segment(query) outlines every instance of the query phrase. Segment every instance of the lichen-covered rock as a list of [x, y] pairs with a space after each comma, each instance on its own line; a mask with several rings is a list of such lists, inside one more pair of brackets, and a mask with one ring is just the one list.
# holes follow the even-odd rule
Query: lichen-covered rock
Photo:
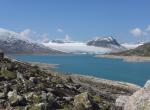
[[[89, 109], [92, 108], [91, 100], [89, 94], [87, 92], [81, 93], [81, 94], [75, 96], [75, 98], [74, 98], [74, 105], [75, 105], [75, 107], [78, 107], [80, 105], [83, 108]], [[82, 105], [82, 106], [81, 105]], [[84, 106], [84, 107], [83, 107]]]
[[5, 98], [5, 94], [4, 93], [0, 93], [0, 99], [1, 99]]
[[131, 96], [130, 96], [128, 101], [127, 102], [124, 107], [124, 110], [150, 110], [150, 90], [149, 92], [144, 90], [145, 89], [142, 89], [136, 92]]
[[27, 100], [29, 102], [33, 104], [35, 104], [40, 103], [42, 99], [41, 100], [41, 95], [36, 93], [37, 92], [29, 92], [31, 93], [27, 93], [25, 96], [25, 97]]
[[123, 108], [125, 104], [129, 99], [129, 96], [119, 96], [116, 100], [115, 106], [121, 109], [123, 109]]

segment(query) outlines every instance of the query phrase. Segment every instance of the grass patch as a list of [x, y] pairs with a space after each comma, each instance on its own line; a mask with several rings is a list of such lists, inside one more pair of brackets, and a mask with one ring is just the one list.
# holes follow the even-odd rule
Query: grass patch
[[0, 71], [0, 77], [3, 77], [7, 79], [15, 79], [17, 77], [16, 74], [10, 71], [6, 70], [2, 71]]

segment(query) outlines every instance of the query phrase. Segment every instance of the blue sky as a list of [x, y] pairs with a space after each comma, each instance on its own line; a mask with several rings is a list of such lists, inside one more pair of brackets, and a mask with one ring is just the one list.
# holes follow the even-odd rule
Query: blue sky
[[35, 39], [42, 38], [47, 38], [52, 39], [59, 38], [63, 38], [68, 35], [71, 39], [76, 40], [86, 41], [96, 36], [105, 36], [110, 35], [114, 37], [121, 42], [136, 42], [140, 40], [149, 40], [150, 38], [150, 0], [0, 0], [0, 27], [16, 31], [17, 32], [27, 32], [24, 34], [32, 34], [32, 38], [34, 36]]

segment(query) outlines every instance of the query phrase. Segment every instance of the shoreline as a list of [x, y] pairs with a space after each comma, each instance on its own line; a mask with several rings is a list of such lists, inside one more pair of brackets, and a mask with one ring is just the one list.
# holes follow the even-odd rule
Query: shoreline
[[[75, 82], [80, 84], [84, 83], [85, 85], [87, 82], [91, 82], [91, 84], [96, 84], [97, 86], [102, 84], [105, 85], [112, 87], [122, 88], [130, 91], [136, 91], [142, 87], [140, 86], [139, 85], [127, 82], [119, 81], [115, 80], [111, 80], [97, 77], [85, 75], [72, 73], [71, 74], [67, 74], [62, 72], [55, 71], [54, 75], [55, 74], [59, 76], [61, 76], [65, 78], [67, 77], [71, 77], [74, 81]], [[36, 62], [26, 62], [32, 65], [35, 65], [41, 68], [41, 69], [50, 70], [50, 66], [53, 69], [51, 66], [54, 66], [54, 69], [56, 65], [57, 66], [60, 64], [51, 64]], [[87, 84], [86, 86], [93, 86], [88, 84]], [[48, 65], [48, 69], [47, 67]], [[95, 86], [94, 88], [96, 88]]]
[[[141, 86], [139, 86], [139, 85], [127, 82], [119, 81], [115, 80], [111, 80], [98, 77], [91, 76], [79, 74], [72, 73], [70, 74], [66, 74], [65, 72], [61, 72], [55, 71], [54, 75], [55, 73], [56, 75], [65, 77], [69, 76], [77, 83], [81, 83], [81, 79], [87, 82], [89, 81], [96, 84], [102, 84], [112, 87], [110, 86], [117, 87], [127, 89], [135, 91], [141, 88]], [[18, 61], [18, 60], [13, 59], [11, 60], [16, 61], [22, 63], [27, 63], [31, 65], [32, 66], [37, 66], [43, 70], [44, 70], [48, 71], [52, 69], [57, 68], [58, 65], [59, 67], [59, 64], [51, 64], [45, 63], [35, 62], [31, 62], [25, 61], [27, 62], [22, 61]]]
[[96, 57], [103, 58], [117, 59], [120, 59], [124, 61], [125, 62], [150, 62], [150, 57], [134, 56], [127, 56], [113, 55], [96, 55]]
[[81, 79], [85, 81], [82, 82], [86, 81], [84, 82], [88, 81], [86, 82], [91, 81], [92, 83], [99, 84], [101, 85], [102, 84], [112, 87], [115, 87], [127, 89], [131, 91], [136, 91], [141, 88], [141, 86], [131, 83], [121, 81], [113, 80], [105, 79], [97, 77], [85, 75], [72, 74], [68, 75], [71, 76], [75, 81], [76, 79], [76, 83], [81, 81]]

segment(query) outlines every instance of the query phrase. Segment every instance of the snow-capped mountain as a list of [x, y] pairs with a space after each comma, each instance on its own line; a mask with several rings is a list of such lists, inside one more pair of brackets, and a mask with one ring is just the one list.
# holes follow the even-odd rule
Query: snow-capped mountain
[[20, 34], [12, 31], [1, 28], [0, 29], [0, 49], [4, 51], [6, 53], [23, 54], [49, 54], [62, 53], [53, 49], [49, 49], [51, 48], [46, 47], [43, 45], [36, 43], [34, 43], [32, 42], [21, 38]]
[[42, 44], [48, 47], [50, 47], [57, 50], [69, 53], [83, 53], [98, 54], [102, 54], [106, 53], [122, 51], [126, 50], [126, 48], [119, 44], [114, 38], [110, 37], [97, 37], [96, 39], [89, 41], [86, 43], [86, 42], [70, 41], [67, 40], [67, 42], [64, 38], [64, 40], [53, 40], [47, 43], [44, 43]]
[[126, 48], [121, 45], [117, 42], [117, 40], [112, 37], [108, 36], [110, 37], [98, 37], [93, 40], [87, 42], [87, 45], [90, 46], [100, 47], [107, 48], [111, 49], [113, 52], [122, 51], [126, 50]]
[[50, 47], [54, 49], [70, 53], [83, 53], [98, 54], [102, 54], [111, 52], [115, 52], [122, 51], [126, 50], [125, 47], [121, 46], [114, 38], [110, 37], [105, 37], [101, 38], [97, 38], [93, 40], [86, 42], [88, 43], [84, 42], [73, 41], [59, 40], [53, 40], [47, 43], [44, 43], [42, 44], [48, 47]]

